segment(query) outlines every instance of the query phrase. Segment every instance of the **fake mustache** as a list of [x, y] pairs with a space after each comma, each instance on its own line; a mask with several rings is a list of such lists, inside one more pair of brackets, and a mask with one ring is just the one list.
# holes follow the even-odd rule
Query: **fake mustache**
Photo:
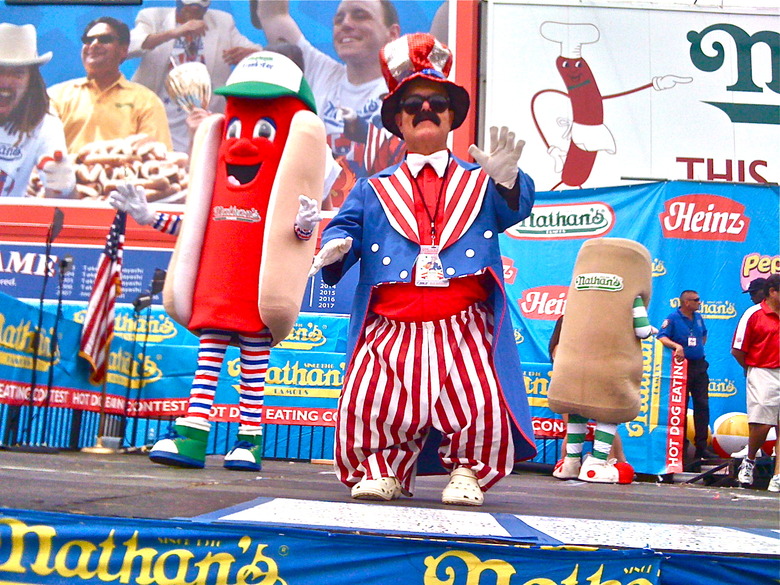
[[439, 126], [441, 123], [440, 117], [434, 112], [430, 110], [422, 110], [417, 114], [415, 116], [412, 122], [414, 127], [425, 121], [430, 121]]

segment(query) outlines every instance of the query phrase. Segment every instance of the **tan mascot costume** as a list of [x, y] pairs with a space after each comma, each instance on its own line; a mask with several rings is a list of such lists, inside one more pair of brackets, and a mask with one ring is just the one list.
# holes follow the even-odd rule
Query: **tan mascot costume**
[[[154, 444], [149, 459], [162, 464], [195, 468], [204, 467], [211, 409], [227, 345], [238, 343], [241, 359], [238, 439], [224, 460], [225, 468], [252, 471], [261, 470], [264, 382], [271, 347], [286, 337], [293, 326], [301, 304], [316, 241], [310, 238], [317, 224], [326, 163], [325, 127], [316, 115], [313, 95], [299, 68], [284, 55], [260, 51], [240, 61], [224, 86], [215, 92], [227, 96], [225, 114], [208, 117], [196, 132], [190, 168], [191, 179], [181, 231], [168, 271], [164, 293], [165, 308], [173, 318], [199, 336], [199, 357], [186, 415], [178, 419], [167, 437]], [[179, 217], [150, 211], [142, 188], [123, 185], [110, 197], [114, 206], [128, 211], [138, 222], [172, 234], [179, 234]]]
[[[549, 408], [558, 414], [568, 414], [566, 454], [552, 474], [561, 479], [578, 478], [583, 481], [603, 483], [631, 483], [634, 469], [608, 458], [618, 424], [633, 420], [639, 412], [642, 371], [641, 339], [649, 336], [654, 332], [648, 321], [646, 308], [650, 300], [652, 285], [651, 257], [646, 248], [637, 242], [616, 238], [601, 238], [587, 241], [578, 253], [568, 294], [565, 316], [555, 357], [548, 397]], [[588, 419], [597, 421], [593, 452], [583, 463], [581, 457]]]

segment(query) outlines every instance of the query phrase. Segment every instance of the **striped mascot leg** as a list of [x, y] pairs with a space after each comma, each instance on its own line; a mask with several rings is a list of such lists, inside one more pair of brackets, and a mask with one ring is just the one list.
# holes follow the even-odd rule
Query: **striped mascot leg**
[[217, 330], [204, 330], [200, 335], [197, 368], [191, 389], [187, 416], [178, 418], [166, 437], [154, 444], [149, 456], [152, 461], [160, 464], [191, 468], [203, 468], [205, 464], [206, 447], [210, 428], [209, 416], [213, 403], [219, 376], [227, 347], [230, 343], [231, 332]]
[[250, 471], [260, 471], [262, 466], [262, 414], [264, 395], [264, 385], [272, 338], [269, 330], [265, 329], [256, 335], [240, 335], [241, 360], [240, 413], [240, 421], [236, 443], [224, 459], [224, 467], [231, 470]]

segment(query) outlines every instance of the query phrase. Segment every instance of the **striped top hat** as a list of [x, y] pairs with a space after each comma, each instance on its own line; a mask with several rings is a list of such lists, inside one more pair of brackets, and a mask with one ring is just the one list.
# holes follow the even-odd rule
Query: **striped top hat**
[[380, 59], [383, 75], [390, 91], [384, 99], [381, 111], [382, 121], [385, 128], [397, 136], [402, 137], [394, 117], [398, 113], [404, 86], [414, 79], [427, 79], [442, 84], [447, 91], [454, 114], [452, 129], [458, 128], [466, 118], [470, 103], [468, 92], [462, 87], [446, 79], [452, 66], [452, 54], [449, 48], [428, 33], [415, 33], [400, 37], [384, 46], [380, 52]]

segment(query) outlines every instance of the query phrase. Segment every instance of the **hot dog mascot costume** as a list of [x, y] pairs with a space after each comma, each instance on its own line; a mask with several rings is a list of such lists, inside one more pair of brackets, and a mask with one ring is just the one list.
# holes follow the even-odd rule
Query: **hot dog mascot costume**
[[445, 504], [480, 506], [486, 491], [512, 470], [515, 461], [532, 457], [536, 454], [521, 367], [508, 312], [498, 235], [530, 214], [534, 199], [533, 181], [516, 166], [524, 143], [506, 130], [492, 129], [492, 152], [486, 154], [474, 146], [469, 151], [480, 165], [457, 160], [447, 148], [448, 132], [463, 123], [470, 105], [467, 90], [446, 79], [453, 59], [449, 49], [427, 33], [403, 36], [383, 47], [380, 58], [390, 92], [381, 106], [384, 127], [407, 142], [408, 154], [404, 161], [356, 184], [336, 216], [323, 231], [322, 244], [311, 270], [323, 267], [323, 280], [334, 285], [359, 260], [359, 278], [351, 314], [348, 351], [350, 361], [339, 403], [335, 455], [337, 475], [356, 499], [389, 500], [412, 494], [416, 473], [449, 473], [450, 479], [441, 496]]
[[226, 348], [231, 343], [239, 343], [241, 360], [238, 440], [225, 459], [225, 468], [255, 471], [261, 468], [264, 382], [270, 348], [287, 336], [294, 323], [301, 304], [316, 241], [310, 238], [319, 218], [318, 206], [323, 188], [326, 143], [324, 127], [316, 115], [313, 95], [299, 68], [284, 55], [260, 51], [240, 61], [224, 86], [215, 92], [227, 97], [225, 115], [212, 115], [201, 124], [195, 136], [191, 164], [191, 181], [180, 231], [178, 217], [149, 211], [141, 188], [123, 185], [112, 198], [114, 206], [126, 209], [138, 221], [172, 234], [180, 232], [165, 281], [164, 304], [170, 316], [200, 336], [198, 362], [186, 416], [177, 419], [168, 437], [159, 440], [150, 452], [150, 459], [161, 464], [197, 468], [204, 467], [210, 412]]
[[[652, 286], [651, 257], [646, 248], [637, 242], [619, 238], [599, 238], [586, 241], [578, 253], [568, 294], [565, 315], [555, 356], [548, 394], [549, 408], [558, 414], [569, 414], [567, 429], [567, 453], [558, 463], [552, 475], [561, 479], [575, 479], [597, 483], [631, 483], [634, 473], [630, 465], [609, 460], [608, 456], [618, 424], [634, 420], [641, 406], [640, 386], [642, 378], [643, 362], [640, 339], [647, 338], [655, 331], [648, 321], [646, 307], [650, 301]], [[596, 421], [593, 453], [583, 462], [580, 456], [589, 418]]]

